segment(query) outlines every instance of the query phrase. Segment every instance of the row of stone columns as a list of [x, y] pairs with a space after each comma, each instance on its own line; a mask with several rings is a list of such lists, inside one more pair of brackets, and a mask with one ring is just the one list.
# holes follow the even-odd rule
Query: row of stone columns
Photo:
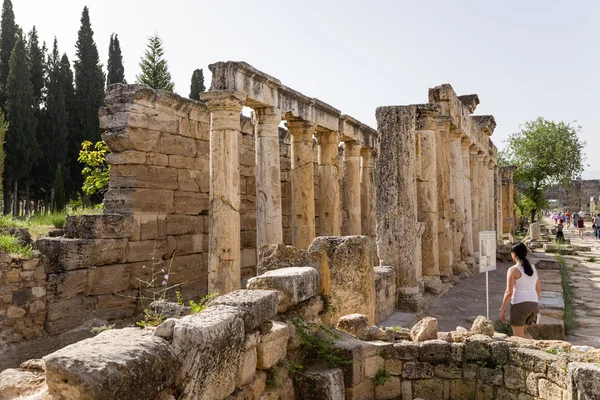
[[[318, 153], [318, 170], [321, 235], [375, 235], [373, 150], [362, 146], [358, 141], [346, 141], [344, 151], [344, 172], [341, 194], [338, 173], [338, 150], [340, 142], [340, 134], [334, 131], [324, 130], [313, 123], [288, 115], [282, 116], [281, 111], [274, 107], [255, 108], [256, 213], [257, 248], [267, 244], [283, 243], [281, 180], [278, 130], [282, 117], [286, 119], [291, 138], [292, 245], [298, 248], [307, 249], [315, 237], [315, 208], [313, 144], [313, 135], [317, 137]], [[240, 288], [240, 211], [239, 141], [241, 134], [240, 113], [244, 105], [245, 95], [234, 91], [203, 92], [202, 97], [210, 113], [210, 169], [208, 271], [208, 290], [224, 293]]]

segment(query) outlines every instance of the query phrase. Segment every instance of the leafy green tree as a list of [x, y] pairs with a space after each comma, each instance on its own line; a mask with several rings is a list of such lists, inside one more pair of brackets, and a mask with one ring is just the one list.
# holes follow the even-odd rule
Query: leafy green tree
[[10, 67], [9, 65], [11, 54], [17, 40], [17, 30], [18, 28], [15, 22], [15, 17], [11, 0], [4, 0], [0, 25], [0, 88], [2, 88], [2, 96], [0, 96], [0, 106], [4, 107], [7, 98], [6, 93], [6, 88]]
[[585, 156], [583, 150], [585, 143], [578, 136], [581, 131], [581, 127], [559, 122], [549, 121], [539, 116], [535, 121], [530, 121], [521, 126], [519, 131], [510, 135], [507, 141], [507, 145], [500, 155], [501, 160], [517, 167], [514, 177], [516, 182], [520, 183], [525, 187], [523, 194], [532, 205], [529, 213], [533, 223], [538, 212], [546, 206], [546, 201], [544, 191], [547, 186], [555, 184], [568, 185], [583, 173]]
[[35, 25], [28, 35], [27, 51], [30, 64], [30, 72], [33, 92], [34, 100], [34, 107], [39, 108], [43, 100], [43, 90], [44, 92], [46, 74], [44, 62], [44, 56], [46, 52], [45, 44], [41, 46], [39, 44], [39, 38]]
[[110, 176], [110, 166], [106, 160], [106, 156], [109, 151], [105, 141], [100, 141], [93, 145], [90, 141], [84, 141], [82, 145], [78, 160], [84, 167], [82, 173], [85, 179], [82, 189], [85, 194], [90, 195], [101, 193], [107, 190]]
[[105, 79], [99, 59], [98, 51], [93, 36], [88, 7], [86, 6], [83, 10], [81, 20], [81, 26], [78, 33], [78, 37], [76, 45], [76, 51], [77, 59], [74, 63], [75, 75], [75, 107], [73, 111], [76, 112], [76, 118], [78, 125], [76, 131], [78, 135], [77, 139], [77, 143], [81, 143], [85, 140], [89, 140], [95, 142], [100, 140], [100, 132], [98, 114], [98, 110], [102, 106], [104, 99], [104, 85]]
[[119, 40], [117, 34], [113, 34], [110, 39], [109, 50], [109, 55], [107, 65], [107, 86], [114, 83], [125, 83], [124, 69], [120, 45]]
[[174, 84], [171, 80], [171, 75], [168, 69], [167, 61], [164, 58], [163, 42], [159, 36], [156, 34], [149, 38], [147, 49], [139, 64], [141, 72], [137, 77], [137, 83], [141, 84], [145, 84], [155, 89], [160, 89], [170, 91], [174, 91]]
[[61, 211], [65, 209], [66, 203], [66, 198], [62, 173], [62, 169], [60, 163], [56, 170], [53, 184], [54, 202], [53, 207], [53, 211]]
[[190, 92], [189, 99], [199, 100], [199, 97], [200, 93], [206, 90], [204, 83], [203, 69], [197, 69], [192, 73]]
[[6, 163], [5, 167], [6, 175], [6, 180], [14, 185], [13, 198], [13, 213], [17, 212], [18, 198], [18, 180], [28, 177], [38, 158], [39, 150], [36, 138], [36, 129], [37, 121], [34, 109], [34, 98], [30, 75], [29, 65], [24, 40], [20, 32], [18, 38], [10, 58], [10, 71], [7, 84], [7, 112], [9, 127], [6, 137]]

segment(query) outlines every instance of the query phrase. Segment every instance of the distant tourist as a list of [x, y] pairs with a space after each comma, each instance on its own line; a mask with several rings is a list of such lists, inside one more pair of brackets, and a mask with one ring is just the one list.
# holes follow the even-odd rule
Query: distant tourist
[[572, 212], [571, 214], [570, 210], [567, 210], [566, 214], [565, 212], [565, 222], [568, 227], [570, 225], [570, 221], [572, 216]]
[[509, 303], [511, 304], [510, 313], [510, 322], [514, 336], [518, 336], [524, 338], [532, 339], [531, 335], [526, 331], [526, 326], [537, 323], [539, 308], [539, 299], [541, 292], [541, 284], [535, 266], [531, 265], [527, 258], [527, 248], [522, 242], [512, 247], [511, 251], [511, 255], [516, 264], [507, 270], [507, 285], [506, 290], [500, 311], [500, 319], [506, 322], [506, 317], [505, 310]]
[[579, 215], [576, 211], [573, 216], [573, 227], [577, 227], [578, 222], [579, 218]]
[[596, 238], [600, 239], [600, 215], [597, 215], [594, 222], [595, 222], [595, 234]]
[[561, 219], [558, 224], [556, 230], [556, 242], [561, 244], [564, 243], [564, 235], [563, 230], [564, 226], [563, 224], [563, 220]]
[[579, 216], [577, 223], [578, 234], [580, 239], [583, 239], [584, 227], [584, 221], [583, 217]]

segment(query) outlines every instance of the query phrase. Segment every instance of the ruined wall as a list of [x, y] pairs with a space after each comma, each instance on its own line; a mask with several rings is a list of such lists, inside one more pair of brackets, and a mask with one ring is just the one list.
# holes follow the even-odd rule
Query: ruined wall
[[562, 205], [562, 211], [570, 210], [572, 212], [582, 210], [589, 213], [590, 207], [590, 198], [594, 197], [596, 200], [600, 198], [600, 180], [583, 180], [581, 181], [573, 181], [571, 185], [566, 187], [555, 185], [546, 189], [545, 196], [546, 199], [550, 199], [559, 200]]

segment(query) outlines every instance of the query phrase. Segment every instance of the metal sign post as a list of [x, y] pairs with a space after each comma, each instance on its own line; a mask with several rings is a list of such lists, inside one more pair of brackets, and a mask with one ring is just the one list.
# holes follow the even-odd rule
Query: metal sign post
[[485, 272], [486, 276], [486, 314], [488, 320], [489, 318], [489, 276], [488, 272], [496, 269], [496, 231], [479, 231], [479, 272], [481, 273]]

